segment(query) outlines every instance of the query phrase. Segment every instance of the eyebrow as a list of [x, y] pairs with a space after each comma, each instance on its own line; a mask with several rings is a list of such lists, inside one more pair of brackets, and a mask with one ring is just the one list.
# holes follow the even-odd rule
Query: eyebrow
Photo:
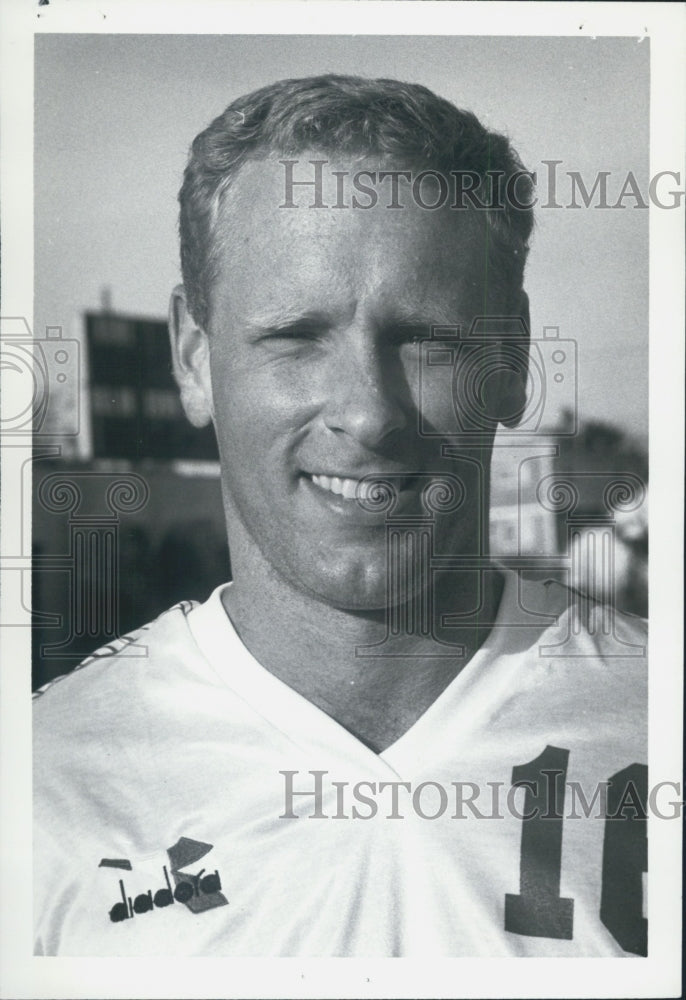
[[460, 316], [453, 313], [449, 313], [440, 308], [433, 309], [429, 307], [426, 311], [421, 313], [410, 311], [406, 313], [397, 310], [390, 324], [397, 326], [431, 328], [436, 326], [447, 327], [458, 327], [465, 322]]
[[278, 330], [297, 325], [326, 326], [331, 326], [334, 321], [332, 317], [319, 310], [301, 310], [296, 307], [292, 309], [287, 308], [283, 309], [278, 308], [260, 313], [258, 312], [249, 317], [246, 322], [246, 328], [260, 332]]
[[[276, 308], [255, 313], [246, 320], [245, 325], [248, 330], [259, 333], [277, 332], [294, 326], [313, 327], [328, 329], [336, 325], [337, 319], [335, 315], [321, 310], [302, 310], [297, 307]], [[381, 330], [397, 327], [430, 330], [434, 327], [457, 328], [464, 325], [464, 317], [447, 311], [442, 307], [428, 307], [420, 312], [412, 309], [395, 308], [387, 317], [383, 317], [378, 325]]]

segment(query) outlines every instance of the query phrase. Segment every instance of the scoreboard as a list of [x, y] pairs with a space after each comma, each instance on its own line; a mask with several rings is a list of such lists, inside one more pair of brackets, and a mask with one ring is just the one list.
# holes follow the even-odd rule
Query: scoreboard
[[144, 459], [172, 460], [177, 459], [218, 460], [213, 427], [195, 429], [184, 416], [178, 390], [172, 374], [171, 355], [166, 321], [104, 313], [87, 313], [85, 317], [88, 358], [90, 408], [92, 425], [93, 458]]

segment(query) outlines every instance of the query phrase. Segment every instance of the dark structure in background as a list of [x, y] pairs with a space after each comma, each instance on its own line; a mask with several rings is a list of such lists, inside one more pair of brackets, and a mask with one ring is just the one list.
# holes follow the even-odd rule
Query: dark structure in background
[[172, 373], [166, 322], [105, 312], [85, 315], [87, 378], [82, 388], [82, 410], [88, 422], [79, 436], [79, 457], [36, 457], [33, 468], [33, 688], [71, 670], [79, 661], [118, 634], [130, 632], [182, 599], [204, 600], [215, 587], [231, 577], [219, 483], [219, 466], [213, 428], [194, 429], [184, 417]]
[[89, 386], [93, 458], [167, 461], [179, 459], [217, 460], [216, 444], [212, 427], [197, 430], [185, 418], [172, 374], [166, 322], [104, 313], [89, 313], [85, 316], [89, 373]]
[[[184, 417], [173, 377], [166, 321], [114, 314], [108, 308], [85, 316], [88, 377], [82, 381], [81, 410], [87, 422], [78, 435], [78, 455], [35, 454], [33, 466], [33, 688], [67, 672], [100, 646], [145, 624], [179, 600], [204, 600], [215, 587], [231, 577], [221, 498], [218, 458], [213, 428], [194, 429]], [[560, 556], [560, 568], [575, 544], [584, 566], [585, 591], [602, 600], [613, 600], [621, 610], [647, 616], [647, 505], [624, 516], [608, 507], [604, 486], [613, 473], [647, 483], [647, 455], [615, 427], [599, 422], [588, 422], [574, 436], [551, 435], [549, 465], [524, 463], [533, 478], [524, 491], [518, 475], [493, 481], [491, 523], [495, 555]], [[550, 513], [536, 499], [537, 481], [551, 478], [574, 481], [579, 495], [570, 512]], [[608, 530], [613, 534], [615, 580], [610, 594], [606, 582], [587, 570]], [[545, 560], [545, 573], [569, 583], [569, 577]]]

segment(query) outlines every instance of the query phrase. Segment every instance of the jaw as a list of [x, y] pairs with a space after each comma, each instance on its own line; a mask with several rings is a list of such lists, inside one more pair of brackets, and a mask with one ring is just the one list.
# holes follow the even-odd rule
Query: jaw
[[[325, 608], [378, 617], [428, 591], [435, 583], [431, 563], [433, 555], [488, 557], [487, 518], [488, 463], [480, 449], [480, 461], [476, 462], [470, 448], [464, 453], [433, 464], [436, 473], [389, 473], [387, 478], [398, 486], [392, 504], [361, 503], [363, 480], [356, 480], [355, 498], [345, 497], [346, 478], [307, 473], [290, 462], [282, 467], [283, 488], [257, 493], [255, 476], [249, 490], [225, 473], [233, 466], [224, 457], [221, 483], [234, 579], [238, 587], [247, 589], [268, 614], [264, 595], [319, 618]], [[428, 490], [435, 504], [441, 476], [459, 479], [464, 491], [456, 508], [446, 513], [427, 505]], [[371, 484], [376, 477], [366, 475]]]
[[[288, 606], [296, 617], [303, 615], [314, 624], [315, 619], [327, 621], [327, 612], [343, 612], [378, 623], [386, 621], [392, 609], [421, 601], [430, 606], [434, 595], [429, 593], [437, 580], [431, 565], [431, 555], [476, 554], [486, 548], [473, 541], [465, 520], [445, 517], [420, 524], [414, 519], [388, 522], [382, 515], [373, 526], [344, 525], [335, 532], [316, 530], [312, 524], [309, 531], [285, 528], [277, 548], [260, 546], [254, 524], [249, 529], [231, 504], [227, 516], [230, 551], [236, 586], [268, 615], [271, 601]], [[337, 617], [337, 628], [345, 628]]]

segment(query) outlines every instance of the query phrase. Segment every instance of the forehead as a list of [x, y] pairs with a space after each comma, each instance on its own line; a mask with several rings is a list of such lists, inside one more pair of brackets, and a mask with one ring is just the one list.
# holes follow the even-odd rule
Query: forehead
[[[315, 188], [305, 186], [292, 188], [295, 207], [288, 207], [286, 167], [276, 159], [246, 163], [226, 194], [218, 216], [215, 236], [218, 267], [213, 299], [231, 291], [232, 300], [249, 296], [268, 302], [284, 297], [335, 297], [367, 294], [377, 299], [440, 300], [447, 306], [472, 300], [475, 308], [482, 307], [488, 274], [484, 220], [473, 210], [426, 209], [409, 197], [401, 197], [402, 208], [388, 208], [391, 198], [389, 181], [380, 184], [378, 170], [407, 169], [400, 165], [360, 159], [328, 162], [321, 172], [321, 200], [326, 207], [315, 207]], [[292, 174], [295, 180], [314, 180], [315, 172], [309, 160], [326, 158], [324, 153], [311, 153], [300, 156]], [[355, 176], [361, 184], [376, 188], [379, 201], [369, 208], [370, 197], [355, 188]], [[422, 193], [429, 204], [434, 197], [429, 177]], [[377, 174], [375, 182], [364, 170]]]

